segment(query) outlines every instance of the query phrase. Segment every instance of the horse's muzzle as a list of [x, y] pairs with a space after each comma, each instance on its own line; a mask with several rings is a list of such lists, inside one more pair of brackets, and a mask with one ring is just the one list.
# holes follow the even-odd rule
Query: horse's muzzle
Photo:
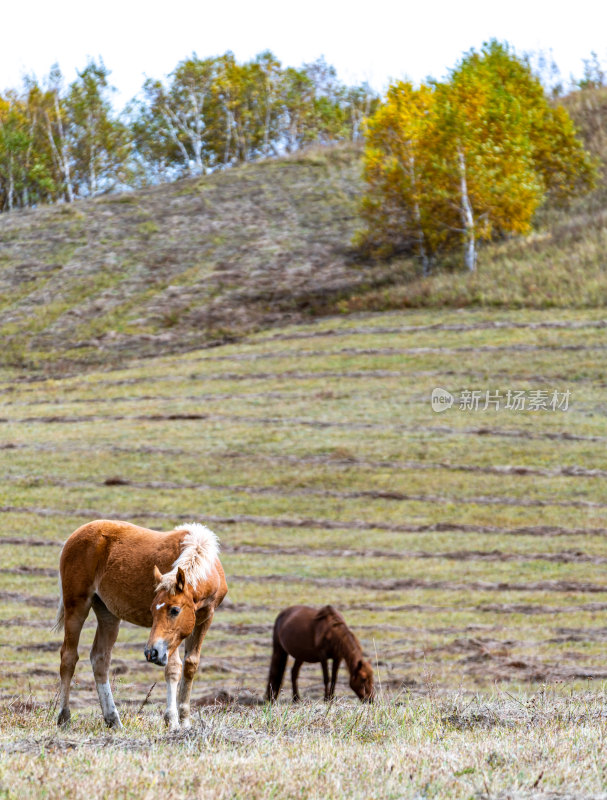
[[166, 646], [163, 642], [157, 642], [154, 646], [150, 647], [146, 646], [144, 650], [144, 654], [148, 662], [156, 664], [160, 666], [166, 666], [168, 658], [168, 654]]

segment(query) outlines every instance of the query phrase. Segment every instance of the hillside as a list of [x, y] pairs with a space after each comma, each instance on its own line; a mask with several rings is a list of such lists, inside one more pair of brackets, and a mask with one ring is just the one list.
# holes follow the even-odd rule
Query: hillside
[[27, 367], [61, 367], [66, 362], [118, 364], [127, 350], [130, 356], [189, 349], [214, 341], [224, 341], [253, 327], [302, 318], [309, 310], [350, 292], [369, 277], [350, 265], [349, 243], [355, 227], [359, 172], [357, 152], [338, 148], [281, 160], [264, 162], [195, 180], [182, 180], [137, 192], [28, 211], [0, 215], [0, 332], [5, 342], [3, 363]]
[[[136, 192], [0, 215], [0, 334], [3, 340], [0, 365], [55, 374], [95, 366], [117, 366], [132, 357], [165, 354], [233, 340], [256, 329], [302, 321], [326, 313], [416, 308], [473, 307], [496, 308], [602, 308], [607, 302], [607, 272], [604, 258], [607, 223], [605, 170], [596, 191], [565, 210], [542, 208], [533, 236], [509, 239], [483, 248], [477, 274], [467, 275], [456, 262], [423, 279], [416, 261], [401, 259], [382, 265], [357, 262], [350, 243], [358, 226], [357, 205], [361, 187], [359, 152], [351, 147], [335, 147], [253, 164], [197, 179], [182, 180]], [[607, 119], [607, 89], [577, 92], [565, 101], [592, 153], [605, 163]]]

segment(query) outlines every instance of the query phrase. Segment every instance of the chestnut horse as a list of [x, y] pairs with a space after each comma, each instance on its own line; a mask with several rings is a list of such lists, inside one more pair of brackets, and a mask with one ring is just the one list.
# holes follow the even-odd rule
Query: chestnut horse
[[[213, 620], [214, 612], [227, 594], [227, 585], [218, 554], [218, 541], [214, 533], [201, 524], [186, 524], [170, 532], [157, 532], [122, 521], [96, 520], [80, 527], [65, 541], [60, 560], [61, 593], [55, 628], [64, 628], [64, 641], [61, 649], [59, 726], [70, 720], [69, 695], [71, 682], [78, 657], [78, 646], [81, 630], [91, 608], [97, 617], [97, 632], [89, 655], [105, 722], [110, 727], [122, 727], [112, 694], [109, 679], [111, 652], [117, 638], [121, 620], [152, 629], [144, 652], [148, 661], [164, 667], [167, 686], [167, 705], [164, 717], [171, 730], [190, 726], [190, 698], [193, 679], [198, 665], [203, 640]], [[185, 638], [185, 664], [182, 675], [179, 645]]]
[[[364, 660], [361, 646], [340, 613], [330, 605], [317, 609], [309, 606], [298, 605], [285, 608], [276, 619], [273, 632], [273, 651], [266, 694], [266, 699], [271, 702], [278, 698], [289, 654], [295, 659], [291, 674], [294, 703], [300, 699], [297, 684], [298, 674], [303, 662], [321, 663], [323, 673], [325, 702], [333, 698], [340, 661], [345, 660], [350, 673], [350, 687], [362, 701], [372, 702], [374, 697], [373, 671], [369, 662]], [[332, 659], [331, 681], [329, 684], [328, 659]]]

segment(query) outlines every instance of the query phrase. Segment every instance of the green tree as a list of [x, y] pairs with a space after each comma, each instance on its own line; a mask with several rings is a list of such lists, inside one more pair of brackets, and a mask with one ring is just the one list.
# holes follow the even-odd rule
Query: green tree
[[20, 94], [13, 90], [0, 97], [0, 209], [9, 210], [55, 199], [57, 187], [53, 179], [51, 161], [41, 125], [40, 102], [41, 95], [39, 87], [28, 78], [25, 85], [25, 91]]
[[153, 179], [169, 178], [182, 174], [198, 175], [206, 171], [296, 150], [313, 142], [327, 143], [359, 137], [363, 119], [378, 101], [368, 86], [345, 87], [338, 81], [334, 68], [321, 59], [297, 69], [284, 68], [270, 51], [264, 51], [248, 62], [239, 64], [230, 51], [216, 58], [200, 59], [195, 55], [179, 64], [166, 83], [148, 78], [144, 86], [144, 96], [134, 109], [132, 128], [137, 152], [148, 166]]
[[54, 172], [63, 197], [68, 202], [73, 202], [76, 195], [73, 177], [73, 149], [74, 145], [68, 110], [65, 102], [63, 81], [63, 77], [58, 66], [54, 65], [51, 69], [47, 82], [47, 86], [40, 100], [40, 105], [43, 127], [49, 147]]
[[129, 141], [127, 127], [115, 117], [109, 97], [112, 90], [108, 82], [109, 73], [102, 61], [98, 64], [91, 60], [70, 86], [64, 102], [68, 122], [73, 164], [73, 177], [79, 188], [79, 193], [91, 196], [108, 191], [128, 180], [127, 167], [129, 152]]
[[28, 134], [27, 123], [22, 105], [13, 93], [8, 93], [4, 98], [0, 97], [0, 183], [2, 198], [2, 206], [10, 211], [17, 205], [17, 198], [22, 188], [21, 184], [24, 178], [23, 167], [29, 145], [30, 138]]
[[213, 152], [209, 145], [209, 125], [210, 107], [214, 97], [214, 90], [218, 75], [218, 60], [213, 58], [200, 59], [195, 55], [180, 62], [170, 77], [168, 87], [158, 80], [148, 79], [144, 85], [144, 102], [139, 105], [138, 117], [134, 125], [135, 137], [141, 151], [163, 171], [170, 170], [193, 175], [204, 174], [214, 163]]

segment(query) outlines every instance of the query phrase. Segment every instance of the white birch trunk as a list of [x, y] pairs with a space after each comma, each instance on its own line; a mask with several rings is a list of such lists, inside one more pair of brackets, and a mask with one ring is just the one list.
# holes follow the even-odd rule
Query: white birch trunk
[[[89, 170], [89, 184], [91, 197], [97, 195], [98, 185], [96, 167], [96, 152], [92, 132], [90, 136]], [[91, 131], [92, 129], [92, 122], [91, 124]]]
[[469, 271], [474, 271], [476, 266], [475, 227], [473, 212], [468, 193], [466, 173], [466, 164], [464, 154], [460, 147], [458, 151], [461, 202], [460, 211], [464, 231], [465, 241], [465, 264]]
[[194, 111], [194, 131], [189, 135], [192, 143], [197, 174], [201, 175], [205, 172], [202, 158], [203, 142], [203, 128], [202, 115], [204, 104], [204, 95], [200, 104], [198, 102], [198, 98], [194, 92], [190, 92], [190, 98]]
[[227, 166], [230, 162], [230, 151], [232, 131], [232, 118], [230, 110], [226, 110], [226, 138], [224, 152], [224, 166]]
[[58, 93], [55, 93], [54, 102], [59, 143], [58, 147], [53, 134], [53, 125], [48, 113], [45, 114], [47, 123], [47, 133], [56, 164], [63, 177], [68, 202], [74, 202], [74, 193], [70, 171], [69, 155], [63, 125], [61, 119], [61, 111], [59, 107]]
[[[202, 118], [202, 112], [204, 104], [204, 96], [201, 103], [193, 92], [189, 95], [194, 111], [194, 122], [193, 126], [183, 119], [164, 101], [161, 114], [167, 126], [169, 134], [181, 152], [185, 163], [194, 174], [202, 175], [205, 171], [202, 155], [204, 143], [204, 124]], [[191, 157], [178, 135], [178, 131], [185, 135], [191, 144], [193, 157]], [[195, 168], [191, 169], [190, 162], [194, 160]]]
[[74, 201], [74, 194], [71, 176], [69, 159], [67, 151], [67, 146], [66, 139], [60, 112], [58, 95], [55, 93], [55, 111], [57, 118], [57, 123], [59, 132], [60, 152], [61, 161], [68, 201], [70, 203]]

